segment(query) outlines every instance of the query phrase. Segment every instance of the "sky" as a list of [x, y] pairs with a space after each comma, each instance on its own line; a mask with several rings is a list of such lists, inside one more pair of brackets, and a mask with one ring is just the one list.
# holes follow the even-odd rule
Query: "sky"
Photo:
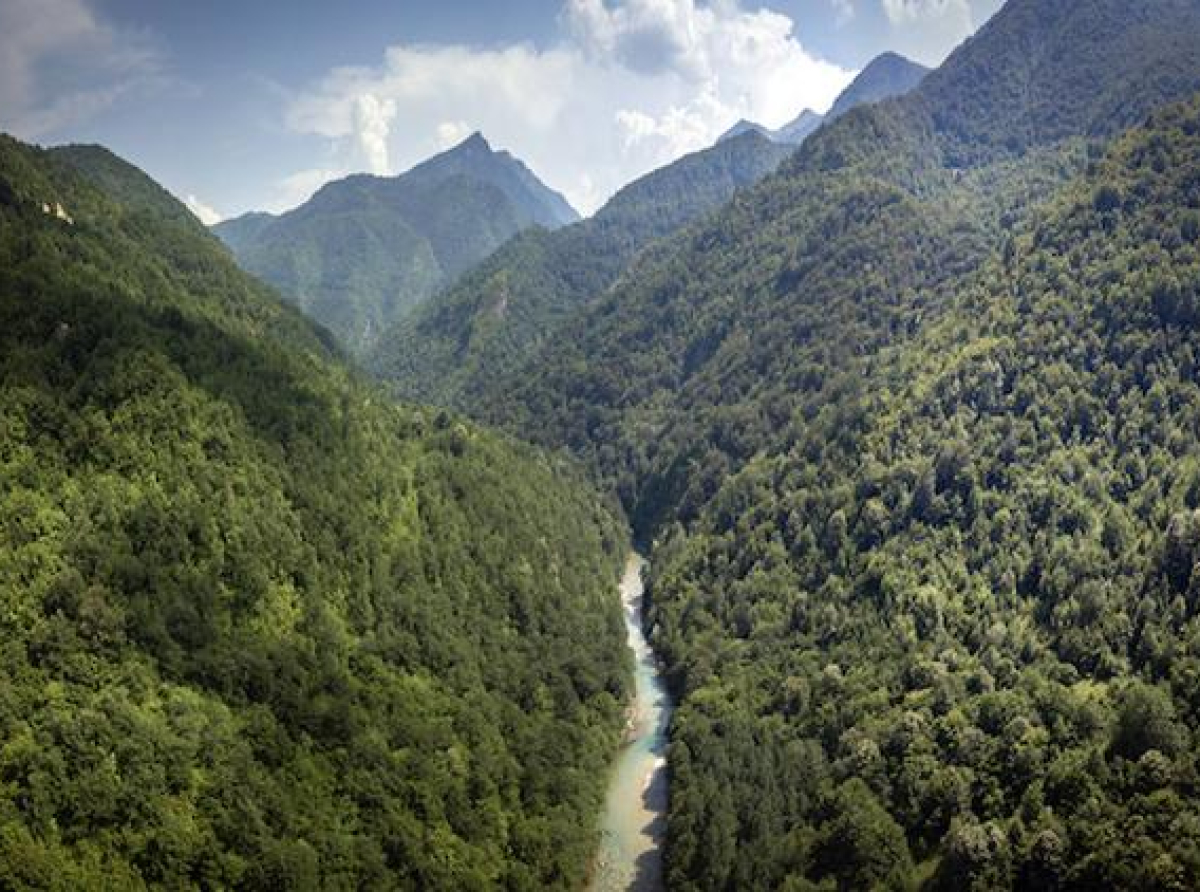
[[162, 183], [209, 223], [253, 210], [280, 212], [304, 202], [322, 183], [360, 171], [392, 176], [480, 130], [494, 147], [509, 150], [586, 215], [624, 184], [689, 152], [704, 148], [741, 117], [777, 128], [807, 108], [822, 112], [870, 59], [889, 49], [933, 67], [995, 12], [1003, 0], [427, 0], [0, 0], [0, 130], [40, 144], [103, 143]]

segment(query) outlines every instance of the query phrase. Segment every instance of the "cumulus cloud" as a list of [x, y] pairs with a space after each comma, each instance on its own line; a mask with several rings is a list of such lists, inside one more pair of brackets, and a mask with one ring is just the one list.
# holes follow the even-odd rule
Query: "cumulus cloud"
[[712, 32], [717, 11], [699, 6], [689, 0], [628, 0], [610, 7], [602, 0], [568, 0], [564, 13], [565, 20], [582, 49], [596, 57], [617, 59], [635, 70], [650, 74], [668, 71], [700, 76], [707, 74], [704, 38]]
[[443, 149], [448, 149], [468, 138], [472, 132], [469, 124], [462, 121], [446, 121], [437, 125], [436, 134], [439, 147]]
[[882, 0], [885, 13], [893, 24], [903, 23], [948, 17], [964, 17], [970, 20], [970, 9], [966, 0]]
[[206, 226], [212, 226], [222, 221], [224, 216], [192, 194], [185, 195], [184, 203], [193, 214]]
[[396, 113], [396, 103], [391, 99], [380, 99], [369, 92], [356, 98], [354, 109], [354, 129], [361, 149], [371, 172], [380, 175], [385, 175], [389, 172], [388, 155], [388, 138], [392, 121]]
[[510, 149], [581, 210], [589, 212], [626, 182], [685, 153], [708, 145], [741, 116], [779, 127], [806, 107], [825, 109], [854, 74], [816, 57], [804, 48], [789, 17], [766, 9], [750, 10], [731, 0], [566, 0], [560, 16], [561, 38], [555, 45], [541, 48], [523, 44], [484, 49], [455, 45], [401, 45], [390, 47], [378, 65], [336, 68], [293, 99], [286, 112], [292, 130], [329, 139], [333, 169], [404, 169], [479, 129], [496, 145]]
[[296, 207], [306, 201], [324, 184], [346, 176], [353, 172], [352, 167], [320, 167], [301, 170], [287, 175], [274, 184], [273, 196], [267, 203], [264, 209], [272, 213], [281, 213]]
[[100, 20], [83, 0], [3, 0], [0, 4], [0, 120], [5, 128], [27, 139], [39, 139], [87, 119], [115, 103], [121, 97], [158, 79], [161, 63], [159, 55], [145, 35], [122, 31]]

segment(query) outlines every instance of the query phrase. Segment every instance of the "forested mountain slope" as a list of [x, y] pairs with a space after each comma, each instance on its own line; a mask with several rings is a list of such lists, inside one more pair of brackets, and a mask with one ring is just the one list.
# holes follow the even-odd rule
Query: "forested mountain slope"
[[[637, 525], [648, 531], [664, 516], [686, 517], [711, 494], [711, 482], [763, 448], [776, 430], [799, 410], [815, 411], [834, 397], [835, 372], [860, 357], [910, 336], [926, 318], [929, 289], [976, 267], [1028, 209], [1080, 168], [1086, 156], [1083, 135], [1061, 139], [1046, 130], [1066, 106], [1097, 140], [1139, 109], [1142, 114], [1200, 88], [1200, 38], [1200, 2], [1154, 1], [1157, 43], [1148, 39], [1144, 11], [1108, 0], [1066, 5], [1053, 0], [1014, 0], [907, 97], [856, 109], [815, 134], [779, 170], [714, 214], [663, 243], [604, 295], [569, 318], [555, 337], [508, 376], [492, 376], [466, 404], [467, 410], [550, 444], [564, 445], [586, 456], [616, 484]], [[994, 84], [1033, 78], [1039, 65], [1013, 48], [1022, 44], [1020, 23], [1060, 50], [1053, 73], [1060, 86], [1010, 91]], [[1121, 63], [1085, 82], [1069, 73], [1066, 44], [1047, 28], [1056, 22], [1077, 41], [1072, 49], [1090, 75], [1094, 55], [1105, 51]], [[961, 136], [1024, 121], [1028, 140], [1011, 144], [980, 138], [967, 161]], [[1103, 116], [1119, 98], [1127, 108], [1120, 119]], [[1078, 21], [1108, 23], [1081, 35]], [[1049, 99], [1033, 110], [1026, 98], [1044, 93]], [[1158, 85], [1126, 94], [1129, 82]], [[966, 100], [981, 94], [992, 98], [992, 106]]]
[[938, 319], [910, 343], [843, 364], [835, 400], [785, 424], [783, 437], [717, 485], [692, 524], [667, 527], [655, 551], [654, 610], [657, 643], [685, 696], [673, 728], [669, 873], [678, 888], [774, 888], [789, 878], [850, 888], [919, 882], [932, 889], [1178, 889], [1200, 886], [1200, 800], [1195, 759], [1200, 723], [1200, 629], [1195, 608], [1200, 552], [1200, 387], [1192, 332], [1200, 315], [1200, 100], [1134, 132], [1011, 238], [982, 268], [946, 289]]
[[451, 288], [405, 316], [380, 341], [367, 364], [378, 377], [387, 380], [401, 398], [457, 406], [493, 376], [512, 368], [554, 331], [559, 321], [613, 282], [641, 247], [727, 202], [737, 189], [751, 184], [773, 170], [791, 150], [755, 133], [748, 133], [678, 160], [622, 189], [593, 218], [553, 232], [534, 228], [514, 238]]
[[241, 270], [185, 209], [137, 171], [99, 148], [46, 152], [0, 137], [0, 675], [0, 887], [62, 889], [142, 888], [578, 888], [591, 855], [605, 769], [620, 732], [625, 673], [622, 624], [614, 593], [622, 534], [568, 468], [437, 413], [395, 408], [353, 379], [331, 356], [326, 336]]
[[1200, 883], [1199, 817], [1191, 741], [1198, 725], [1189, 587], [1196, 556], [1197, 383], [1189, 339], [1197, 244], [1197, 105], [1163, 114], [1106, 152], [1119, 130], [1200, 89], [1200, 3], [1015, 0], [906, 98], [856, 110], [818, 132], [774, 175], [655, 250], [516, 371], [479, 392], [470, 410], [541, 442], [570, 447], [616, 487], [643, 538], [654, 541], [653, 634], [682, 698], [672, 730], [668, 878], [676, 889], [806, 888], [1193, 888]]
[[[402, 398], [462, 408], [476, 404], [500, 376], [519, 368], [541, 345], [555, 341], [559, 327], [587, 301], [598, 296], [628, 268], [641, 249], [716, 210], [741, 190], [772, 172], [793, 149], [775, 143], [753, 127], [748, 131], [724, 137], [715, 147], [688, 156], [629, 185], [610, 200], [593, 218], [551, 234], [533, 230], [515, 238], [451, 289], [404, 316], [380, 341], [367, 366]], [[857, 104], [908, 91], [925, 69], [889, 53], [868, 65], [835, 104], [840, 116]], [[802, 142], [820, 123], [820, 117], [798, 138], [778, 142]]]
[[476, 134], [462, 144], [394, 178], [357, 175], [325, 185], [301, 207], [275, 218], [254, 214], [219, 224], [213, 230], [225, 240], [244, 268], [272, 284], [315, 319], [330, 328], [353, 353], [364, 353], [403, 311], [420, 303], [522, 230], [531, 226], [558, 227], [579, 219], [563, 198], [541, 183], [526, 166], [506, 152], [493, 151], [481, 135]]
[[826, 116], [825, 121], [830, 123], [858, 106], [904, 95], [917, 87], [928, 73], [929, 69], [896, 53], [886, 52], [875, 58], [857, 75], [852, 83], [835, 101]]

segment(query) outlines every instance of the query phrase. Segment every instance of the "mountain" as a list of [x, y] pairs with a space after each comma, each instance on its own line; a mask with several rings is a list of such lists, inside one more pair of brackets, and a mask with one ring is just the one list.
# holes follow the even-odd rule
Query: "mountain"
[[515, 237], [448, 290], [408, 313], [382, 337], [368, 360], [368, 367], [404, 399], [456, 406], [465, 392], [474, 392], [490, 378], [513, 367], [554, 331], [556, 325], [580, 304], [610, 286], [643, 247], [717, 207], [741, 188], [769, 173], [783, 160], [789, 150], [752, 132], [688, 156], [625, 187], [589, 220], [554, 231], [534, 228]]
[[[772, 172], [794, 149], [751, 125], [747, 132], [720, 140], [713, 148], [689, 155], [623, 189], [591, 219], [553, 233], [527, 231], [496, 252], [455, 286], [407, 314], [381, 338], [367, 361], [368, 368], [404, 399], [456, 407], [470, 407], [505, 374], [518, 368], [536, 347], [553, 339], [558, 326], [582, 305], [612, 285], [648, 245], [692, 223], [729, 201], [739, 191]], [[895, 66], [882, 57], [854, 80], [846, 93], [869, 97], [883, 80], [873, 69], [887, 71]], [[807, 111], [789, 126], [795, 133], [820, 124], [819, 116]]]
[[[1196, 80], [1188, 63], [1197, 57], [1194, 22], [1200, 13], [1194, 0], [1156, 0], [1131, 6], [1111, 0], [1072, 3], [1065, 0], [1012, 0], [976, 37], [927, 78], [921, 91], [932, 106], [932, 123], [947, 144], [948, 164], [968, 165], [988, 157], [1016, 155], [1030, 147], [1075, 135], [1104, 136], [1140, 123], [1162, 97], [1186, 95]], [[986, 56], [972, 50], [972, 43], [983, 41], [987, 47]]]
[[253, 244], [260, 234], [274, 223], [279, 217], [265, 212], [251, 212], [235, 218], [213, 225], [212, 230], [236, 256]]
[[585, 459], [620, 497], [641, 541], [652, 543], [648, 622], [679, 702], [672, 724], [666, 867], [669, 888], [1127, 889], [1200, 886], [1200, 813], [1194, 780], [1200, 717], [1196, 659], [1200, 468], [1195, 352], [1200, 102], [1163, 109], [1200, 91], [1200, 4], [1175, 0], [1014, 0], [906, 97], [857, 108], [824, 126], [776, 171], [714, 213], [657, 244], [605, 293], [583, 304], [513, 370], [494, 377], [461, 404], [477, 417]]
[[354, 354], [366, 351], [390, 322], [406, 309], [420, 303], [523, 229], [533, 226], [555, 228], [579, 219], [562, 197], [541, 184], [525, 165], [506, 152], [495, 152], [478, 132], [460, 145], [394, 178], [357, 175], [325, 185], [305, 205], [275, 218], [255, 213], [213, 227], [234, 253], [244, 269], [268, 281], [320, 323], [329, 327]]
[[442, 413], [396, 407], [347, 371], [321, 330], [234, 264], [227, 251], [181, 205], [136, 169], [96, 146], [42, 151], [0, 136], [0, 591], [4, 606], [0, 709], [0, 887], [61, 889], [580, 888], [585, 880], [610, 756], [618, 747], [628, 666], [616, 587], [624, 534], [571, 467]]
[[773, 139], [773, 131], [763, 126], [745, 119], [741, 119], [721, 136], [717, 140], [718, 143], [738, 137], [751, 132], [768, 139]]
[[798, 145], [820, 126], [823, 120], [823, 116], [806, 108], [796, 119], [780, 128], [772, 130], [758, 124], [743, 119], [738, 122], [718, 139], [718, 143], [734, 138], [748, 132], [755, 132], [764, 137], [776, 142], [791, 145]]
[[823, 116], [806, 108], [796, 119], [775, 131], [773, 136], [777, 141], [798, 146], [825, 121]]
[[857, 106], [864, 105], [903, 95], [916, 88], [929, 72], [928, 68], [891, 52], [886, 52], [872, 60], [856, 77], [850, 85], [835, 101], [825, 119], [832, 122]]
[[838, 97], [825, 116], [807, 109], [791, 122], [776, 130], [742, 119], [717, 140], [722, 141], [752, 130], [776, 142], [799, 145], [824, 123], [835, 120], [857, 106], [878, 102], [908, 93], [922, 81], [929, 69], [890, 51], [873, 59]]

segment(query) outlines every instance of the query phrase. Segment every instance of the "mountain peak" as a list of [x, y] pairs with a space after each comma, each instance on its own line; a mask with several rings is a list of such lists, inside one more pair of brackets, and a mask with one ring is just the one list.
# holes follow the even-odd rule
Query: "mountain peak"
[[743, 118], [742, 118], [718, 138], [718, 143], [741, 136], [750, 132], [756, 133], [769, 139], [774, 140], [774, 133], [763, 126]]
[[540, 181], [526, 165], [506, 151], [496, 151], [477, 130], [460, 143], [398, 175], [385, 178], [362, 174], [325, 184], [307, 203], [277, 218], [243, 218], [214, 229], [246, 268], [268, 280], [334, 333], [353, 353], [367, 350], [382, 330], [407, 308], [428, 298], [524, 229], [537, 225], [551, 230], [579, 219], [565, 199]]
[[453, 151], [463, 150], [472, 151], [485, 151], [489, 153], [493, 151], [491, 145], [484, 136], [481, 131], [476, 130], [466, 139], [457, 146]]
[[859, 105], [876, 102], [906, 93], [918, 86], [930, 70], [894, 52], [887, 51], [871, 60], [837, 99], [827, 115], [828, 120], [834, 120]]

